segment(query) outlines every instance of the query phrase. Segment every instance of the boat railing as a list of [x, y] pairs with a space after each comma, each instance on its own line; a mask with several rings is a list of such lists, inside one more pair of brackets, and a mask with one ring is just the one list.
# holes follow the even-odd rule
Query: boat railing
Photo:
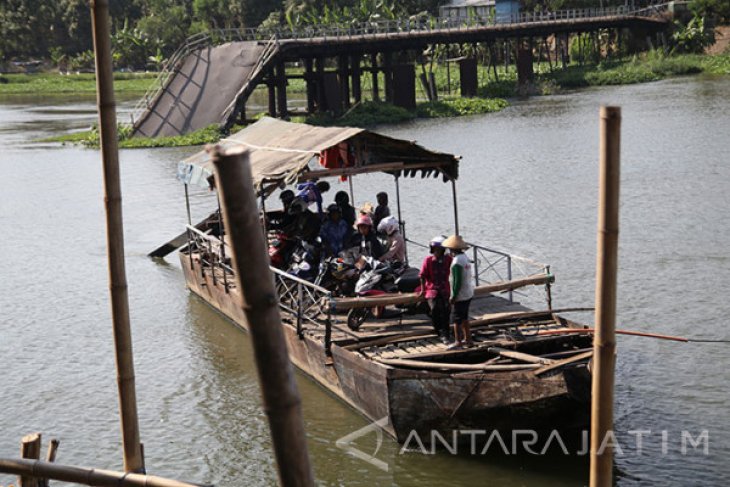
[[[471, 242], [467, 242], [470, 248], [466, 252], [474, 266], [474, 278], [476, 286], [529, 277], [539, 274], [550, 275], [550, 265], [503, 251], [476, 244]], [[507, 291], [509, 303], [514, 303], [516, 294], [526, 301], [545, 302], [550, 310], [552, 303], [551, 283], [548, 281], [543, 288], [533, 286]], [[406, 238], [407, 243], [423, 249], [428, 249], [428, 245]]]
[[[270, 266], [279, 298], [280, 308], [294, 318], [298, 337], [304, 338], [305, 328], [319, 328], [324, 330], [325, 350], [330, 353], [332, 326], [336, 319], [332, 312], [332, 294], [329, 290], [274, 267]], [[204, 277], [206, 272], [211, 276], [214, 285], [222, 284], [226, 293], [230, 292], [231, 288], [235, 286], [234, 271], [230, 264], [230, 247], [224, 240], [189, 225], [187, 227], [188, 241], [187, 252], [198, 254], [201, 277]], [[191, 269], [195, 270], [194, 260], [190, 260]]]
[[332, 309], [332, 292], [322, 287], [274, 267], [270, 267], [274, 277], [276, 290], [279, 296], [279, 304], [282, 309], [288, 312], [291, 316], [295, 317], [297, 334], [300, 338], [304, 337], [305, 324], [318, 328], [324, 328], [325, 334], [325, 348], [329, 352], [331, 340], [331, 328], [333, 320]]

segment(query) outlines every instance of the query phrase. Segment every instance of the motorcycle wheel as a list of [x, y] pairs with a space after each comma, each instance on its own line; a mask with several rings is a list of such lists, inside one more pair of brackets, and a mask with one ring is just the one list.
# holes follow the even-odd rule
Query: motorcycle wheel
[[366, 308], [358, 308], [349, 310], [347, 317], [347, 324], [349, 328], [353, 331], [357, 331], [366, 320], [370, 314], [370, 310]]

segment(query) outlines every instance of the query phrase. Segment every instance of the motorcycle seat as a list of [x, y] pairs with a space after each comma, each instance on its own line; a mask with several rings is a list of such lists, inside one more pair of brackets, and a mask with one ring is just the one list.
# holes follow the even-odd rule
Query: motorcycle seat
[[408, 268], [396, 279], [395, 283], [397, 287], [399, 292], [413, 292], [420, 284], [419, 274], [419, 270], [415, 268]]

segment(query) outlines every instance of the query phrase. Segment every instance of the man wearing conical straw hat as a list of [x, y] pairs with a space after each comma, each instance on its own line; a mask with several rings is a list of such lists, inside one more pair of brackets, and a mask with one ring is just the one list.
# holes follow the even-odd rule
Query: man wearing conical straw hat
[[450, 271], [450, 281], [451, 295], [450, 302], [452, 306], [452, 320], [454, 324], [454, 333], [455, 341], [453, 345], [448, 348], [452, 349], [473, 346], [469, 323], [469, 306], [474, 294], [474, 281], [473, 266], [464, 252], [469, 247], [460, 235], [452, 235], [442, 243], [443, 247], [449, 249], [452, 256], [452, 261]]

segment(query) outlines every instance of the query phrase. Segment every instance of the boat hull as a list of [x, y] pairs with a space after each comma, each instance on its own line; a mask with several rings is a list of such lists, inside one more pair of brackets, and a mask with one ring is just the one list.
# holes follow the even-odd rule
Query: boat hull
[[[295, 326], [284, 322], [283, 328], [291, 361], [296, 367], [374, 422], [378, 421], [384, 430], [403, 443], [415, 431], [424, 443], [436, 433], [448, 438], [457, 430], [503, 430], [526, 429], [539, 430], [583, 427], [587, 424], [590, 401], [590, 376], [585, 366], [561, 370], [551, 375], [537, 376], [531, 370], [482, 373], [451, 374], [444, 372], [394, 368], [372, 360], [335, 342], [331, 345], [331, 355], [327, 353], [323, 341], [299, 335]], [[188, 288], [244, 330], [248, 331], [248, 323], [239, 302], [238, 292], [235, 287], [227, 289], [219, 279], [214, 283], [210, 273], [201, 272], [198, 263], [185, 253], [179, 253]], [[289, 318], [282, 309], [283, 318]]]

